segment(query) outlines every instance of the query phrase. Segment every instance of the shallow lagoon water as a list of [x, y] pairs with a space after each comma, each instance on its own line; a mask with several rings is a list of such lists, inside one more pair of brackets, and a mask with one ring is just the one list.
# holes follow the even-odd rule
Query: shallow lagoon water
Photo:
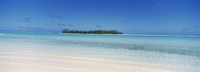
[[0, 51], [3, 52], [26, 52], [35, 51], [35, 53], [48, 52], [53, 53], [57, 53], [69, 55], [94, 57], [99, 58], [106, 58], [122, 60], [134, 61], [147, 63], [154, 64], [158, 64], [162, 66], [167, 68], [174, 69], [180, 72], [199, 72], [200, 70], [200, 39], [199, 37], [195, 37], [161, 36], [142, 36], [120, 35], [93, 35], [71, 34], [35, 34], [15, 33], [1, 33], [0, 36]]

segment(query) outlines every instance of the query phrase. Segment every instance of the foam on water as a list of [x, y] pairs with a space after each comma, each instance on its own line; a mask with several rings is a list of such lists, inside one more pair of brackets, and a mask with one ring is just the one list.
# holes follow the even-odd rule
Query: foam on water
[[6, 33], [8, 34], [4, 34], [0, 35], [0, 51], [15, 52], [24, 52], [35, 51], [39, 53], [40, 52], [47, 52], [58, 53], [74, 55], [80, 55], [94, 57], [108, 58], [124, 60], [143, 62], [154, 64], [158, 64], [163, 66], [166, 67], [176, 69], [181, 72], [199, 72], [200, 70], [200, 38], [194, 37], [174, 37], [144, 36], [131, 36], [125, 35], [127, 36], [119, 35], [92, 35], [70, 34], [66, 34], [68, 35], [62, 34], [20, 34]]

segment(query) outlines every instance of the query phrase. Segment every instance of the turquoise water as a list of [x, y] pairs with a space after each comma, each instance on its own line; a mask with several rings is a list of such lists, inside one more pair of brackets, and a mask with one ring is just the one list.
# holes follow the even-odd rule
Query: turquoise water
[[[107, 58], [123, 60], [142, 62], [153, 64], [158, 64], [164, 67], [175, 69], [180, 72], [200, 72], [200, 38], [198, 37], [187, 37], [159, 36], [142, 36], [120, 35], [93, 35], [71, 34], [41, 34], [9, 33], [0, 33], [0, 51], [3, 52], [9, 52], [7, 51], [13, 52], [17, 51], [20, 52], [24, 52], [32, 50], [37, 50], [38, 54], [40, 52], [48, 52], [65, 54], [70, 55], [85, 56], [101, 58]], [[21, 48], [20, 50], [18, 49]]]

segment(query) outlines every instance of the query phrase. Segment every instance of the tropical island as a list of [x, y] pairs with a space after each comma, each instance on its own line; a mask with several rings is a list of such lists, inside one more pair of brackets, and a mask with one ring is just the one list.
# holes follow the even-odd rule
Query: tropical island
[[72, 33], [85, 34], [123, 34], [123, 33], [116, 30], [93, 30], [85, 31], [75, 30], [65, 29], [61, 31], [63, 32], [61, 33]]

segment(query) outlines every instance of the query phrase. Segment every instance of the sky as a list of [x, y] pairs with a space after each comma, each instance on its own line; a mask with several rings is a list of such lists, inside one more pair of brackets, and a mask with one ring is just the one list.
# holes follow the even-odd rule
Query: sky
[[110, 30], [112, 29], [120, 31], [127, 34], [142, 34], [165, 35], [196, 35], [200, 36], [200, 0], [0, 0], [0, 32], [23, 32], [46, 33], [60, 33], [63, 29], [84, 30], [94, 30], [98, 29], [105, 30]]

